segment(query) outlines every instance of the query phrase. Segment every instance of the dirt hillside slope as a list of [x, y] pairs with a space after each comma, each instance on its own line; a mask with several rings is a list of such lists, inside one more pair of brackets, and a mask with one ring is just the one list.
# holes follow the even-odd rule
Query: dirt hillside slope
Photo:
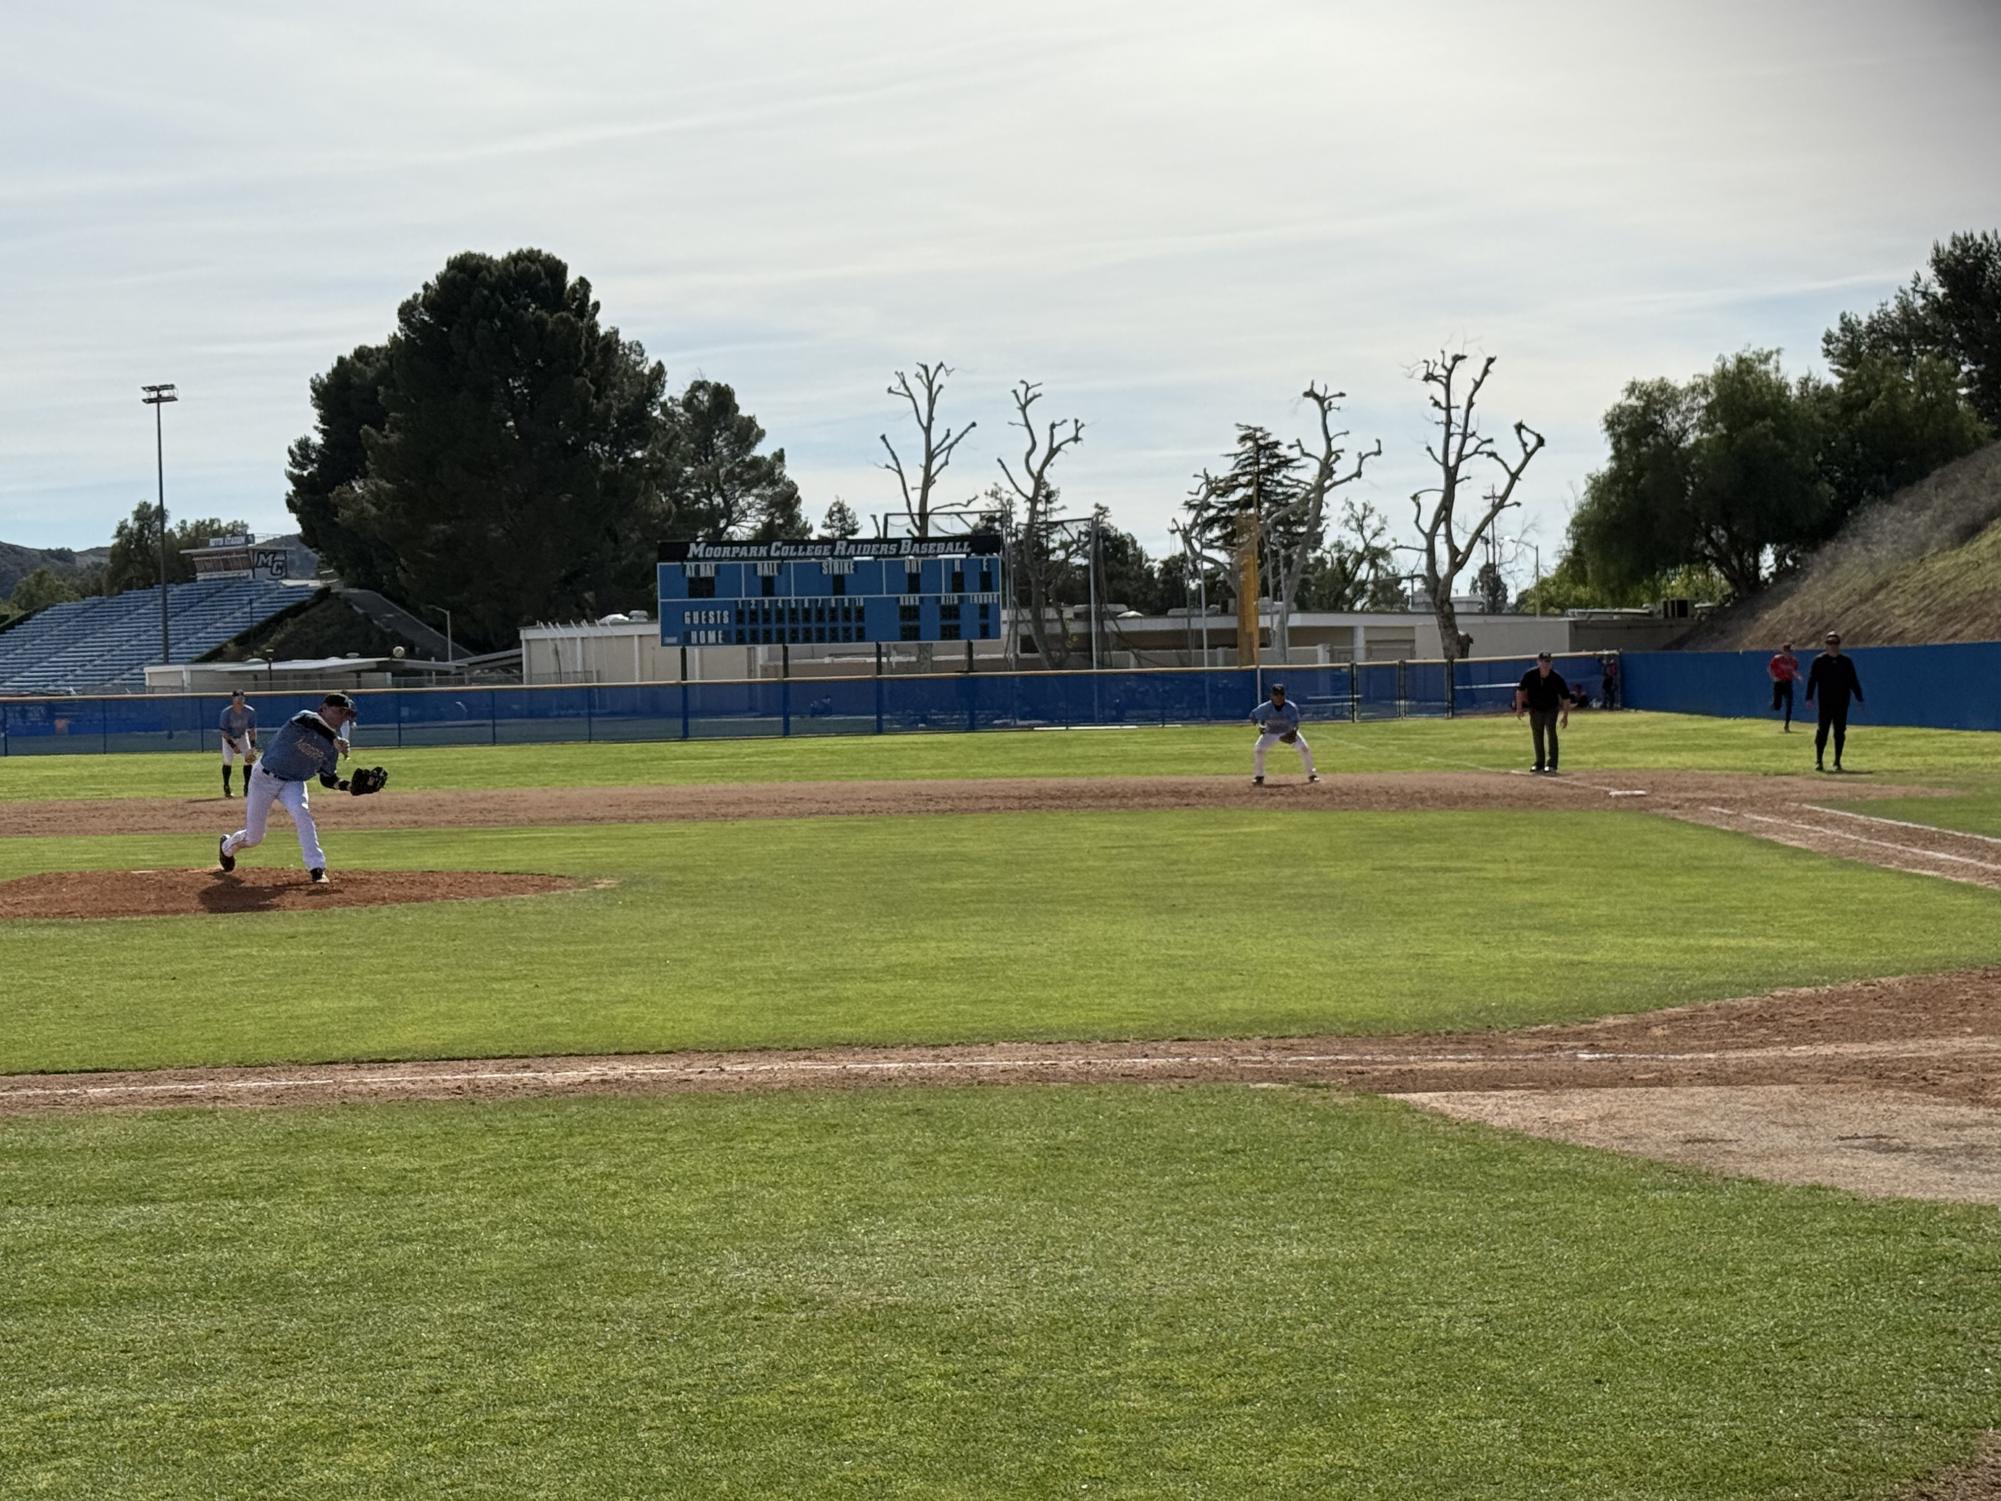
[[1947, 466], [1855, 519], [1796, 574], [1715, 615], [1680, 644], [1690, 648], [1716, 650], [1757, 647], [1788, 638], [1803, 646], [1817, 639], [1828, 620], [1839, 620], [1848, 644], [1860, 646], [2001, 639], [2001, 442]]

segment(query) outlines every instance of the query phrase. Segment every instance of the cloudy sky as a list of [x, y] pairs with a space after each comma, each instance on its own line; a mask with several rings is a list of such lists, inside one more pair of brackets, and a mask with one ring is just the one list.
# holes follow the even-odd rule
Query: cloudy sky
[[731, 4], [181, 3], [31, 0], [11, 7], [0, 65], [0, 539], [44, 546], [97, 544], [154, 487], [153, 427], [137, 386], [174, 380], [184, 399], [165, 413], [169, 509], [285, 530], [283, 453], [310, 422], [306, 383], [341, 351], [384, 336], [397, 304], [459, 249], [548, 248], [593, 282], [608, 319], [665, 361], [676, 385], [698, 374], [731, 382], [783, 447], [815, 518], [837, 494], [867, 514], [893, 503], [876, 436], [898, 426], [886, 379], [921, 358], [951, 362], [947, 417], [978, 422], [946, 482], [970, 495], [1016, 445], [1005, 394], [1023, 376], [1045, 383], [1047, 414], [1084, 418], [1087, 439], [1058, 470], [1068, 498], [1102, 502], [1157, 551], [1190, 479], [1249, 420], [1304, 437], [1308, 379], [1347, 389], [1351, 427], [1386, 446], [1367, 493], [1401, 522], [1420, 478], [1426, 409], [1408, 368], [1440, 345], [1499, 355], [1487, 410], [1548, 433], [1514, 521], [1554, 554], [1573, 491], [1599, 456], [1598, 416], [1630, 377], [1692, 374], [1726, 349], [1775, 344], [1803, 369], [1836, 313], [1877, 303], [1950, 231], [2001, 224], [2001, 4], [1986, 0], [1406, 4], [1313, 0], [1018, 0], [1007, 7], [755, 0]]

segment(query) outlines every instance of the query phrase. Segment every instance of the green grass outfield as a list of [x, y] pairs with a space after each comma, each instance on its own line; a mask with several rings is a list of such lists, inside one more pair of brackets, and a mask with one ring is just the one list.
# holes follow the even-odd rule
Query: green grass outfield
[[0, 1495], [51, 1498], [603, 1498], [1426, 1497], [1863, 1501], [1965, 1453], [2001, 1407], [2001, 1224], [1992, 1213], [1735, 1182], [1509, 1137], [1315, 1089], [1028, 1088], [109, 1117], [0, 1127]]
[[[1626, 813], [1309, 813], [1232, 809], [1079, 814], [1039, 813], [356, 833], [327, 832], [337, 874], [362, 868], [531, 870], [617, 879], [615, 889], [524, 899], [289, 914], [0, 924], [0, 1070], [960, 1040], [1214, 1036], [1498, 1027], [1622, 1012], [1839, 979], [1957, 967], [1995, 959], [2001, 893], [1824, 858], [1732, 834]], [[204, 839], [149, 837], [0, 840], [0, 878], [46, 869], [200, 867], [212, 849]], [[298, 857], [282, 827], [257, 854], [282, 868]]]
[[[1210, 726], [1087, 731], [936, 733], [872, 736], [395, 749], [373, 743], [363, 724], [355, 755], [391, 767], [394, 789], [473, 789], [881, 779], [1248, 774], [1250, 727]], [[1624, 712], [1610, 715], [1579, 712], [1566, 735], [1564, 761], [1572, 770], [1645, 768], [1709, 770], [1770, 774], [1812, 771], [1811, 733], [1784, 735], [1765, 721]], [[1329, 772], [1517, 770], [1533, 759], [1526, 725], [1505, 715], [1458, 719], [1308, 725], [1317, 760]], [[120, 797], [209, 797], [217, 787], [218, 756], [204, 752], [0, 758], [0, 800]], [[2001, 788], [2001, 735], [1870, 726], [1855, 724], [1848, 759], [1855, 771], [1880, 777]], [[1285, 751], [1271, 765], [1281, 775], [1297, 768]], [[1830, 776], [1830, 797], [1841, 784]]]

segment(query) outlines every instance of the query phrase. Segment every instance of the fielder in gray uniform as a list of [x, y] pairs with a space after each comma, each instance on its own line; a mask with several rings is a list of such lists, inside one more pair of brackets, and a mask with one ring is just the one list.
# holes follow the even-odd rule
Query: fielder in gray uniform
[[338, 775], [343, 729], [357, 717], [353, 700], [344, 694], [328, 694], [318, 711], [302, 711], [287, 722], [272, 738], [248, 780], [246, 795], [246, 827], [219, 840], [219, 866], [224, 873], [234, 870], [237, 852], [261, 844], [273, 802], [283, 805], [295, 826], [304, 863], [314, 884], [326, 882], [326, 864], [308, 802], [308, 780], [316, 777], [326, 789], [345, 788]]
[[1260, 732], [1254, 748], [1254, 785], [1261, 786], [1265, 783], [1265, 760], [1267, 749], [1275, 743], [1293, 744], [1298, 751], [1309, 782], [1317, 782], [1317, 775], [1308, 742], [1299, 732], [1300, 714], [1297, 706], [1288, 701], [1284, 684], [1275, 683], [1271, 686], [1269, 699], [1252, 710], [1249, 719], [1259, 726]]
[[222, 785], [225, 799], [232, 796], [232, 766], [240, 761], [244, 768], [246, 797], [249, 790], [252, 765], [256, 756], [256, 711], [246, 703], [244, 692], [237, 690], [232, 693], [229, 704], [222, 710], [219, 723], [222, 745]]

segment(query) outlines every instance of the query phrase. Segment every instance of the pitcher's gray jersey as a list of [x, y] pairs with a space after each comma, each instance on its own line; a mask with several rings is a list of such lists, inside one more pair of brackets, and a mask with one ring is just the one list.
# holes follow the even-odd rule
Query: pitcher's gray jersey
[[260, 765], [265, 772], [281, 781], [302, 782], [314, 777], [329, 782], [337, 777], [339, 747], [334, 731], [317, 713], [302, 710], [274, 734], [265, 748]]

